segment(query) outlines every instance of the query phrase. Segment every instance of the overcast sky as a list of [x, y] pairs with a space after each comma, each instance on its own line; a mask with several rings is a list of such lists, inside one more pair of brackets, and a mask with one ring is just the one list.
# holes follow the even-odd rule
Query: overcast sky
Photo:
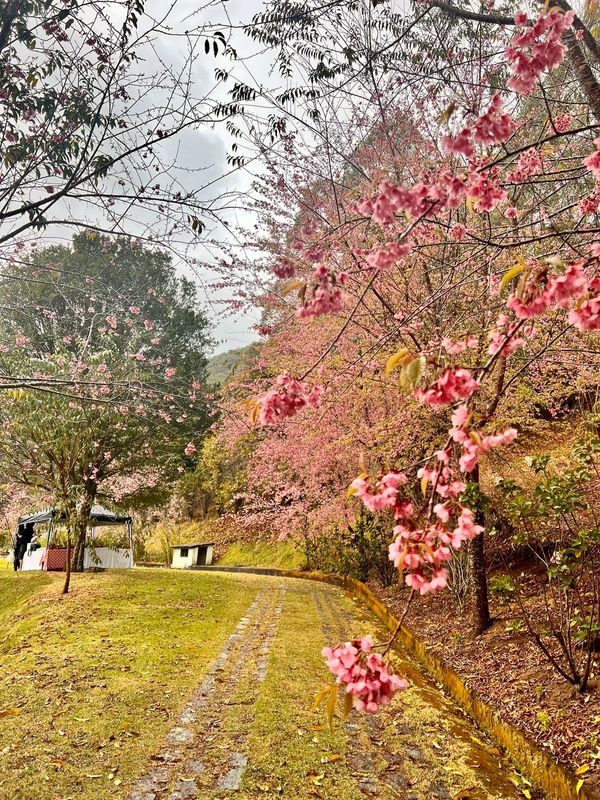
[[[183, 24], [206, 22], [226, 25], [231, 22], [232, 27], [224, 30], [229, 41], [236, 50], [240, 60], [236, 64], [210, 58], [199, 59], [197, 80], [212, 85], [214, 81], [214, 67], [219, 66], [227, 69], [233, 67], [241, 76], [249, 79], [250, 73], [261, 83], [270, 85], [273, 77], [269, 75], [270, 61], [268, 54], [261, 53], [259, 47], [237, 27], [247, 23], [265, 6], [262, 0], [229, 0], [225, 3], [216, 2], [208, 9], [197, 14], [198, 2], [193, 0], [177, 0], [176, 11]], [[201, 276], [201, 290], [215, 326], [215, 338], [219, 341], [214, 352], [221, 352], [248, 344], [258, 337], [252, 328], [258, 321], [258, 314], [244, 314], [220, 319], [220, 301], [227, 292], [217, 292], [206, 287], [205, 280], [209, 284], [211, 275]], [[208, 167], [203, 179], [219, 177], [231, 171], [225, 160], [232, 141], [223, 124], [211, 130], [191, 131], [182, 138], [181, 145], [186, 154], [185, 159], [199, 159]], [[223, 187], [246, 189], [250, 186], [251, 176], [245, 172], [240, 172], [222, 183]], [[229, 218], [234, 224], [246, 225], [251, 223], [251, 216], [238, 210]], [[161, 0], [157, 5], [168, 9], [170, 3]], [[225, 99], [225, 87], [216, 95]], [[177, 58], [175, 54], [171, 52], [163, 55]], [[206, 252], [199, 256], [205, 260]]]
[[[195, 94], [199, 99], [209, 95], [211, 99], [226, 100], [228, 85], [219, 84], [214, 75], [215, 67], [232, 70], [249, 80], [250, 71], [260, 83], [270, 85], [269, 56], [259, 52], [260, 47], [240, 30], [265, 4], [260, 0], [228, 0], [224, 3], [217, 0], [153, 0], [145, 6], [155, 20], [165, 18], [170, 33], [155, 38], [152, 47], [142, 48], [139, 69], [149, 75], [168, 67], [176, 71], [186, 63], [186, 38], [176, 35], [206, 24], [220, 26], [239, 57], [237, 61], [205, 54], [202, 37], [192, 76]], [[245, 170], [234, 173], [225, 160], [232, 142], [224, 123], [186, 130], [160, 147], [160, 161], [176, 164], [172, 171], [184, 192], [193, 192], [210, 183], [198, 196], [203, 200], [209, 201], [222, 191], [248, 189], [252, 177]], [[258, 321], [257, 313], [245, 314], [223, 319], [221, 300], [227, 295], [226, 289], [218, 292], [209, 286], [215, 277], [209, 270], [192, 271], [182, 266], [187, 276], [197, 280], [202, 303], [214, 325], [214, 336], [217, 341], [215, 353], [246, 345], [258, 337], [252, 328]], [[91, 225], [105, 226], [107, 217], [102, 215], [102, 210], [87, 202], [71, 199], [58, 204], [59, 217]], [[146, 232], [155, 219], [138, 208], [130, 209], [122, 229], [128, 233]], [[163, 102], [169, 87], [162, 87], [144, 96], [129, 110], [136, 114]], [[61, 225], [48, 228], [40, 244], [59, 241], [66, 243], [77, 229]], [[232, 227], [251, 224], [253, 218], [242, 209], [229, 213], [228, 221]], [[204, 262], [220, 256], [219, 249], [199, 246], [192, 254]], [[221, 227], [215, 235], [225, 237], [227, 228]], [[138, 34], [145, 24], [141, 19]], [[111, 179], [115, 188], [118, 176]], [[160, 231], [160, 222], [156, 221], [156, 230]]]

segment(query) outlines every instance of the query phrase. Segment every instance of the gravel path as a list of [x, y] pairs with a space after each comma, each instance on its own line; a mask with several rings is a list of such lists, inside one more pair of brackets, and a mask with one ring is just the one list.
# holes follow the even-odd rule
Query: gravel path
[[[298, 580], [266, 577], [257, 580], [257, 595], [176, 721], [159, 752], [151, 757], [149, 768], [128, 793], [127, 800], [180, 800], [236, 797], [251, 798], [265, 796], [260, 786], [254, 789], [245, 776], [253, 758], [249, 739], [263, 682], [267, 676], [273, 641], [282, 636], [286, 623], [286, 599], [294, 598], [316, 611], [322, 630], [310, 634], [332, 644], [346, 640], [370, 627], [381, 638], [387, 634], [361, 606], [353, 604], [339, 589]], [[523, 785], [512, 769], [436, 685], [400, 654], [396, 659], [397, 669], [409, 677], [412, 688], [388, 709], [373, 717], [352, 713], [344, 727], [346, 746], [342, 765], [355, 783], [355, 797], [378, 797], [382, 800], [497, 800], [523, 797]], [[236, 728], [224, 723], [225, 712], [236, 706]], [[306, 796], [331, 797], [310, 789]]]

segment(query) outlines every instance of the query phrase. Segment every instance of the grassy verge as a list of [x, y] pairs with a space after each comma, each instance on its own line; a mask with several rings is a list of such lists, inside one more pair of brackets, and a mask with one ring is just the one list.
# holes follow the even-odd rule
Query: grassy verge
[[196, 575], [159, 571], [141, 570], [74, 576], [73, 592], [66, 598], [60, 596], [62, 576], [0, 574], [0, 621], [2, 629], [0, 644], [0, 741], [0, 796], [17, 800], [105, 800], [119, 794], [118, 787], [145, 770], [149, 757], [161, 744], [175, 717], [257, 592], [255, 579], [232, 580], [222, 575]]
[[[330, 732], [325, 721], [323, 708], [317, 713], [310, 712], [315, 692], [327, 684], [331, 677], [325, 667], [321, 651], [326, 642], [311, 592], [289, 584], [283, 605], [283, 622], [273, 643], [267, 676], [253, 714], [254, 722], [248, 745], [250, 766], [243, 782], [243, 797], [256, 797], [261, 793], [293, 798], [334, 797], [338, 800], [353, 800], [360, 795], [355, 781], [345, 761], [347, 741], [343, 726], [339, 724]], [[229, 729], [236, 728], [229, 720]]]
[[225, 552], [218, 560], [219, 566], [245, 566], [261, 568], [298, 569], [302, 568], [305, 562], [304, 555], [298, 547], [290, 542], [258, 542], [254, 543], [235, 543], [228, 546]]

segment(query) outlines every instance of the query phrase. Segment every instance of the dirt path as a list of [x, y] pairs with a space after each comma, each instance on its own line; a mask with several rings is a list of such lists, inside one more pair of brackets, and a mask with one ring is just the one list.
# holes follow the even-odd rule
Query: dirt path
[[127, 800], [179, 800], [236, 797], [345, 798], [378, 797], [387, 800], [477, 800], [524, 797], [523, 789], [536, 797], [529, 786], [446, 697], [413, 663], [396, 654], [397, 670], [409, 676], [412, 687], [383, 712], [372, 718], [353, 713], [346, 724], [339, 723], [332, 737], [316, 717], [306, 724], [310, 693], [322, 686], [307, 675], [306, 702], [300, 710], [297, 705], [298, 686], [302, 687], [302, 647], [311, 647], [318, 653], [324, 642], [335, 643], [370, 630], [381, 639], [386, 635], [374, 618], [359, 605], [351, 602], [339, 589], [297, 580], [256, 577], [257, 595], [166, 737], [162, 750], [152, 756], [149, 768], [126, 795]]

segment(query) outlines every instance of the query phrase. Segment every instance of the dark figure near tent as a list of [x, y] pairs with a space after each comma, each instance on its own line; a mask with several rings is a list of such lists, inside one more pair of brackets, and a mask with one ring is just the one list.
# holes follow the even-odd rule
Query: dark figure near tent
[[28, 544], [32, 541], [34, 534], [34, 526], [31, 522], [23, 526], [19, 525], [16, 534], [14, 544], [14, 560], [13, 565], [15, 572], [19, 569]]

